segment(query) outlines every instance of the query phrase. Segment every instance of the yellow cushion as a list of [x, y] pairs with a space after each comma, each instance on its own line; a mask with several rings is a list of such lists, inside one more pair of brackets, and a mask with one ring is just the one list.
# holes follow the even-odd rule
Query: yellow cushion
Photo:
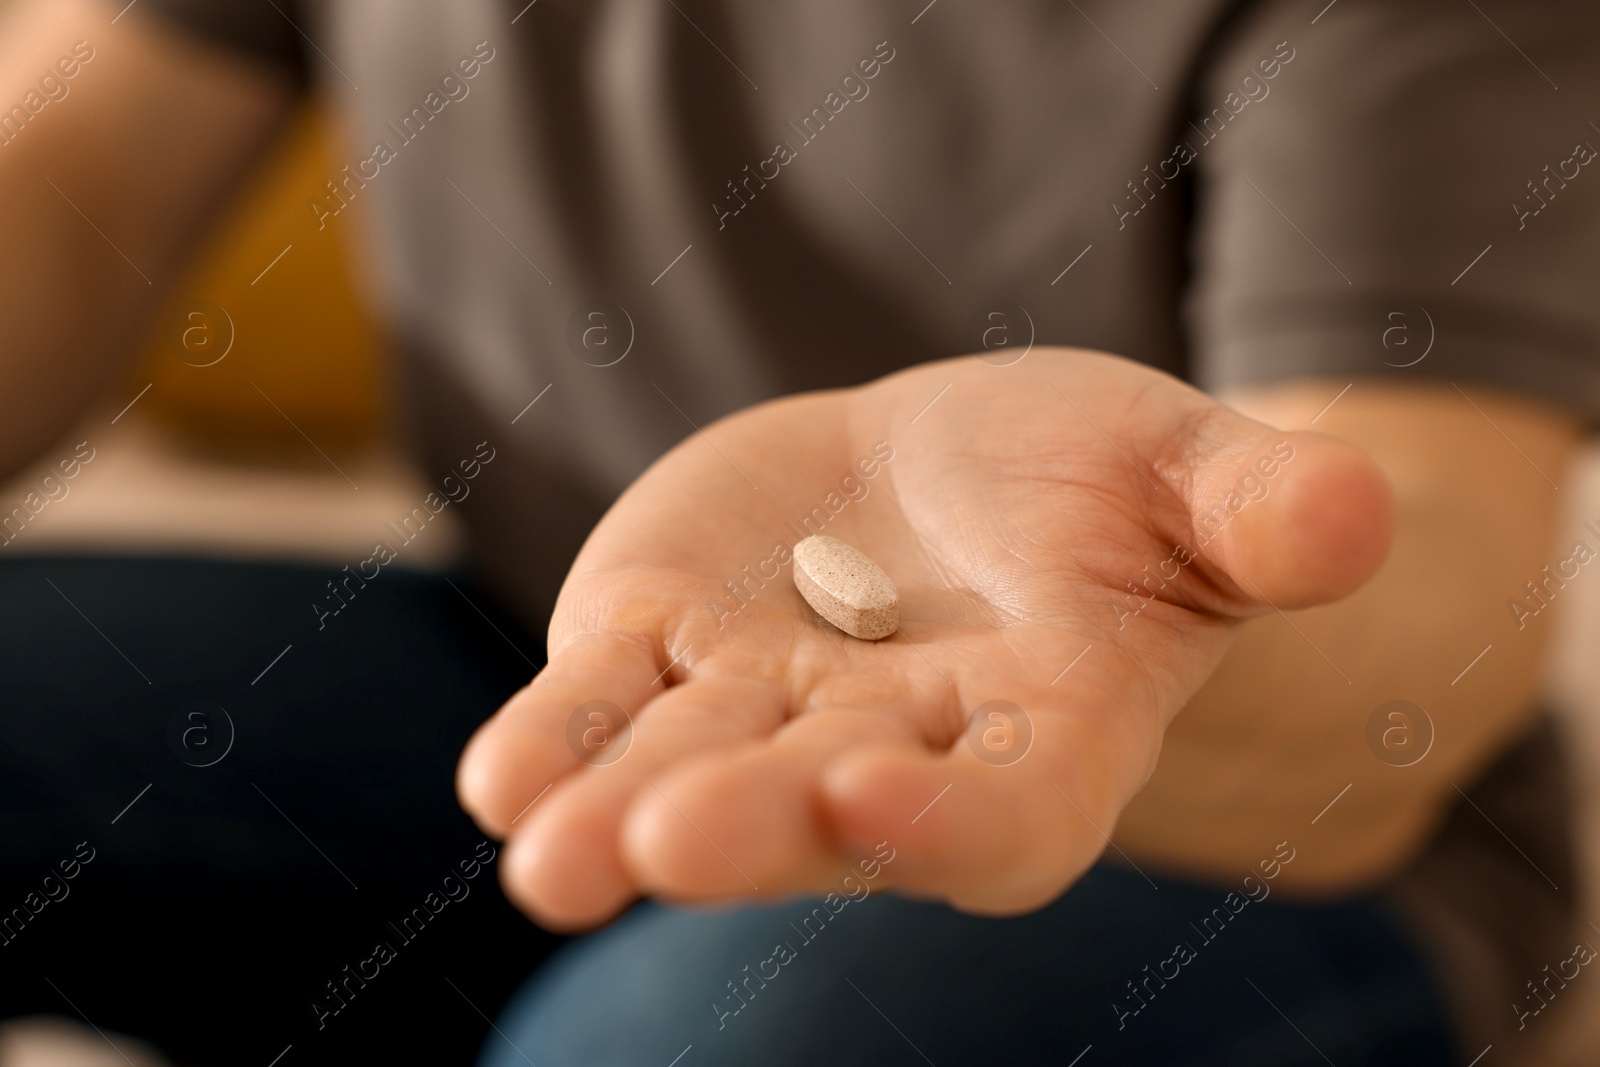
[[[366, 223], [359, 202], [319, 231], [309, 203], [337, 173], [328, 119], [310, 107], [293, 124], [274, 153], [224, 215], [169, 300], [146, 351], [134, 388], [153, 383], [140, 405], [144, 413], [219, 448], [306, 446], [289, 419], [321, 447], [343, 447], [367, 441], [382, 431], [387, 405], [382, 341], [352, 289], [348, 252], [357, 227]], [[231, 324], [232, 343], [220, 361], [200, 367], [225, 351]]]

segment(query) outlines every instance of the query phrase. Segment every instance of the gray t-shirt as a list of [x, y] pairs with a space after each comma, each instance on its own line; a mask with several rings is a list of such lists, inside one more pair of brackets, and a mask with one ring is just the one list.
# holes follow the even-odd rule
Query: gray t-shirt
[[1600, 196], [1585, 163], [1600, 137], [1583, 110], [1600, 88], [1595, 4], [1548, 3], [1487, 18], [1451, 0], [1229, 3], [1225, 0], [894, 4], [516, 0], [281, 2], [258, 0], [164, 0], [153, 4], [255, 49], [301, 63], [348, 121], [348, 158], [307, 214], [336, 228], [344, 201], [367, 199], [378, 215], [375, 293], [403, 338], [407, 408], [424, 461], [444, 473], [489, 439], [497, 464], [463, 507], [498, 587], [538, 626], [580, 541], [615, 495], [668, 447], [721, 415], [779, 394], [863, 382], [910, 364], [980, 350], [1001, 335], [1108, 350], [1214, 386], [1306, 375], [1428, 377], [1508, 386], [1600, 415]]
[[[782, 393], [860, 383], [914, 363], [1028, 340], [1111, 350], [1212, 387], [1299, 377], [1429, 379], [1505, 387], [1600, 416], [1600, 167], [1594, 172], [1600, 7], [1586, 0], [1519, 5], [1427, 0], [1079, 0], [734, 3], [729, 0], [303, 0], [146, 0], [146, 4], [247, 53], [299, 68], [347, 117], [349, 166], [308, 210], [321, 228], [344, 225], [342, 202], [369, 199], [377, 214], [374, 292], [402, 338], [406, 408], [419, 458], [441, 476], [490, 441], [498, 458], [462, 507], [492, 581], [539, 628], [581, 539], [621, 490], [669, 446], [723, 414]], [[1509, 914], [1551, 914], [1555, 903], [1506, 904]]]

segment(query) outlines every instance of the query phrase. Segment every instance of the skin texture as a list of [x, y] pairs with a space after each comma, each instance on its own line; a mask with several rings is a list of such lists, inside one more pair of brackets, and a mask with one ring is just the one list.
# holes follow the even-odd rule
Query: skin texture
[[[1359, 445], [1380, 464], [1396, 493], [1396, 536], [1385, 565], [1359, 592], [1333, 605], [1292, 613], [1293, 626], [1273, 613], [1246, 623], [1214, 674], [1167, 731], [1159, 768], [1119, 822], [1115, 841], [1140, 866], [1233, 881], [1287, 836], [1298, 846], [1295, 864], [1284, 867], [1276, 888], [1318, 895], [1366, 886], [1391, 874], [1424, 844], [1444, 812], [1505, 743], [1531, 722], [1552, 613], [1544, 612], [1521, 630], [1506, 603], [1548, 564], [1568, 556], [1576, 539], [1594, 540], [1577, 526], [1558, 530], [1557, 485], [1581, 435], [1577, 420], [1546, 406], [1462, 382], [1466, 395], [1447, 384], [1387, 385], [1361, 380], [1319, 419], [1316, 415], [1348, 382], [1330, 380], [1235, 392], [1225, 398], [1240, 410], [1287, 428], [1309, 425]], [[1387, 765], [1368, 748], [1367, 719], [1385, 702], [1398, 698], [1416, 702], [1432, 719], [1434, 738], [1427, 755], [1409, 767]], [[1462, 671], [1491, 643], [1493, 648], [1463, 676]], [[1349, 785], [1337, 804], [1310, 824]]]
[[[458, 772], [461, 799], [486, 829], [509, 837], [501, 874], [510, 895], [548, 924], [577, 927], [604, 921], [642, 892], [695, 900], [822, 890], [848, 860], [887, 840], [897, 852], [888, 875], [901, 890], [981, 913], [1020, 913], [1053, 899], [1106, 848], [1103, 834], [1153, 771], [1165, 727], [1216, 667], [1242, 620], [1275, 605], [1297, 608], [1347, 595], [1379, 567], [1390, 538], [1391, 496], [1380, 470], [1355, 447], [1315, 433], [1282, 433], [1238, 414], [1174, 379], [1125, 360], [1072, 350], [1040, 350], [1008, 369], [969, 359], [923, 365], [860, 388], [783, 399], [733, 416], [680, 446], [650, 469], [602, 520], [576, 561], [551, 624], [551, 664], [472, 739]], [[772, 582], [730, 621], [707, 606], [746, 562], [767, 558], [785, 523], [825, 496], [879, 440], [895, 449], [864, 500], [843, 509], [828, 529], [883, 564], [901, 592], [901, 633], [870, 646], [817, 625], [790, 583]], [[1027, 756], [1006, 767], [984, 763], [961, 738], [971, 709], [998, 698], [1025, 708], [1035, 734]], [[634, 718], [630, 750], [606, 766], [587, 766], [562, 739], [574, 707], [593, 699], [612, 700]], [[1193, 525], [1275, 449], [1293, 448], [1267, 497], [1242, 508], [1203, 545]], [[1171, 555], [1178, 541], [1201, 553], [1145, 602], [1130, 599], [1126, 584]]]

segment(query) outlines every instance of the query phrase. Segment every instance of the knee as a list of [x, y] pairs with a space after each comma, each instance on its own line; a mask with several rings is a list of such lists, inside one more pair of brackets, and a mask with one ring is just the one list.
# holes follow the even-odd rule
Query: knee
[[692, 1046], [696, 1067], [757, 1062], [780, 1067], [814, 1064], [818, 1012], [827, 1013], [813, 980], [818, 969], [791, 966], [806, 952], [818, 954], [789, 923], [810, 912], [801, 905], [713, 912], [678, 910], [643, 904], [612, 927], [567, 947], [514, 997], [486, 1041], [479, 1067], [525, 1067], [526, 1061], [581, 1064], [670, 1063]]

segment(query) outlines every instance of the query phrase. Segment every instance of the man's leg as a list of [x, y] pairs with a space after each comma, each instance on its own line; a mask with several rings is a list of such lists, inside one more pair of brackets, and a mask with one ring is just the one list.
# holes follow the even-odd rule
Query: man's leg
[[269, 1063], [292, 1044], [282, 1066], [322, 1062], [468, 1062], [486, 1020], [555, 941], [511, 910], [498, 889], [496, 850], [460, 811], [452, 792], [455, 760], [471, 730], [535, 672], [543, 648], [469, 585], [386, 567], [371, 581], [335, 568], [151, 559], [23, 558], [0, 564], [0, 1013], [54, 1012], [149, 1038], [186, 1063]]
[[992, 921], [878, 893], [842, 906], [809, 901], [774, 907], [695, 912], [644, 905], [601, 934], [566, 947], [517, 999], [486, 1042], [482, 1067], [540, 1064], [670, 1064], [683, 1052], [683, 1065], [1011, 1064], [1257, 1067], [1340, 1064], [1440, 1067], [1453, 1061], [1443, 1006], [1420, 960], [1388, 920], [1366, 901], [1309, 907], [1226, 894], [1102, 865], [1053, 905], [1027, 917]]

